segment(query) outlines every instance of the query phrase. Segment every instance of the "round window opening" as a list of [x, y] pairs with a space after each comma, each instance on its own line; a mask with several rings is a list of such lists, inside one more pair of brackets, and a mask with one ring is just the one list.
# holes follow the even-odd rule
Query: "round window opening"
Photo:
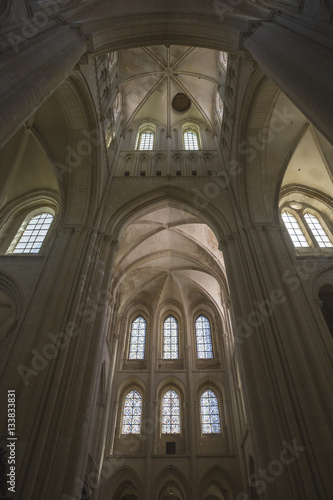
[[184, 112], [188, 110], [189, 109], [191, 105], [191, 101], [187, 96], [186, 94], [182, 93], [177, 93], [174, 97], [172, 101], [172, 105], [173, 109], [180, 112]]

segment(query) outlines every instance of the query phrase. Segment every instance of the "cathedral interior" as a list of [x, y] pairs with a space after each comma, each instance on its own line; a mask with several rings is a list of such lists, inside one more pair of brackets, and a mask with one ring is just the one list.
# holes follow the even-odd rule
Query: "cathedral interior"
[[333, 278], [333, 6], [332, 0], [45, 0], [3, 0], [0, 9], [0, 362], [1, 391], [0, 499], [30, 500], [329, 500], [333, 498], [333, 386], [332, 382]]

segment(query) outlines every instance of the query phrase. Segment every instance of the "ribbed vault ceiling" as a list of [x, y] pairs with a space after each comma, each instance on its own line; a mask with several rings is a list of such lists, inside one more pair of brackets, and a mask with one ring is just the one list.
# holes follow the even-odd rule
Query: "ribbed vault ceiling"
[[[207, 49], [178, 46], [166, 46], [162, 45], [123, 50], [120, 54], [119, 87], [123, 93], [124, 111], [124, 133], [128, 130], [134, 120], [142, 120], [149, 119], [165, 125], [167, 129], [167, 135], [171, 136], [172, 126], [180, 120], [187, 120], [204, 121], [210, 129], [214, 132], [214, 107], [216, 90], [221, 83], [218, 67], [217, 52]], [[191, 101], [191, 105], [187, 112], [176, 111], [171, 107], [172, 99], [178, 93], [185, 93]]]
[[198, 218], [179, 209], [167, 206], [140, 217], [126, 228], [121, 236], [115, 262], [114, 289], [120, 292], [121, 308], [134, 301], [139, 300], [154, 308], [165, 301], [173, 300], [183, 307], [187, 307], [198, 301], [212, 300], [219, 309], [222, 304], [221, 290], [226, 289], [224, 277], [224, 267], [222, 255], [218, 248], [218, 242], [212, 230]]

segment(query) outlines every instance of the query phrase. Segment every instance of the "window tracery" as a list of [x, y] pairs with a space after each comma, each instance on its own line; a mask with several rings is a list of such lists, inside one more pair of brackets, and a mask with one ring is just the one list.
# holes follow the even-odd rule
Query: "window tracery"
[[53, 221], [54, 217], [51, 213], [43, 212], [29, 218], [22, 224], [7, 252], [8, 253], [37, 253], [39, 252], [50, 227]]
[[333, 247], [333, 245], [318, 218], [313, 215], [313, 214], [308, 213], [308, 212], [304, 214], [304, 218], [306, 221], [315, 239], [319, 246], [320, 247]]
[[189, 129], [184, 132], [183, 136], [184, 140], [184, 146], [185, 150], [199, 150], [199, 146], [198, 135], [196, 131], [194, 130]]
[[179, 350], [178, 327], [178, 322], [173, 316], [169, 316], [163, 323], [163, 351], [162, 355], [163, 359], [179, 359]]
[[213, 359], [213, 353], [211, 333], [210, 322], [205, 316], [201, 315], [196, 319], [195, 324], [196, 341], [197, 349], [197, 355], [198, 359]]
[[155, 131], [152, 127], [148, 126], [146, 127], [141, 127], [138, 134], [137, 145], [137, 149], [140, 150], [153, 150], [154, 147]]
[[141, 423], [142, 405], [142, 398], [140, 394], [137, 390], [131, 390], [126, 396], [124, 400], [123, 414], [122, 425], [122, 434], [140, 434]]
[[[295, 248], [310, 247], [320, 248], [320, 249], [333, 247], [333, 240], [326, 229], [325, 229], [317, 216], [307, 210], [300, 213], [296, 213], [292, 214], [288, 209], [282, 212], [281, 215], [283, 221]], [[295, 202], [290, 204], [296, 210], [300, 210], [303, 206]]]
[[282, 218], [292, 241], [295, 247], [309, 247], [309, 243], [308, 243], [304, 234], [296, 218], [289, 212], [286, 211], [282, 213]]
[[141, 316], [139, 316], [132, 322], [130, 340], [129, 355], [129, 359], [136, 360], [140, 360], [144, 359], [145, 355], [145, 350], [146, 328], [146, 320]]
[[162, 399], [162, 434], [180, 434], [180, 399], [178, 395], [175, 391], [170, 389], [164, 395]]
[[205, 434], [216, 434], [221, 433], [221, 429], [220, 416], [219, 410], [218, 399], [215, 393], [210, 389], [208, 389], [202, 393], [200, 400], [201, 417], [202, 433]]

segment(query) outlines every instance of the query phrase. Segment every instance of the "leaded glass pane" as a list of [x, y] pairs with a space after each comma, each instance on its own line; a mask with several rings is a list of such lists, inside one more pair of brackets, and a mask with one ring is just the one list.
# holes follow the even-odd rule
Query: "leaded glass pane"
[[282, 218], [289, 234], [295, 247], [310, 247], [295, 217], [288, 212], [282, 213]]
[[139, 145], [138, 149], [141, 150], [153, 150], [154, 134], [153, 132], [142, 132], [140, 135]]
[[142, 316], [138, 316], [132, 323], [129, 353], [129, 359], [144, 359], [145, 353], [145, 348], [146, 326], [146, 321]]
[[209, 321], [205, 316], [201, 315], [196, 319], [195, 326], [196, 335], [197, 351], [198, 359], [212, 359], [213, 355], [211, 333], [210, 325]]
[[164, 321], [163, 330], [163, 359], [178, 359], [179, 355], [178, 338], [178, 322], [174, 317], [170, 316]]
[[180, 434], [180, 402], [179, 397], [175, 391], [169, 389], [164, 395], [162, 401], [162, 434]]
[[136, 390], [132, 390], [125, 398], [124, 405], [123, 417], [122, 428], [122, 434], [139, 434], [140, 432], [141, 421], [142, 403], [142, 399], [140, 394]]
[[312, 214], [306, 213], [304, 217], [320, 248], [321, 247], [333, 247], [333, 245], [318, 219], [314, 216]]
[[184, 141], [185, 149], [188, 150], [198, 150], [199, 148], [198, 142], [198, 138], [196, 133], [192, 131], [188, 131], [184, 133]]
[[20, 239], [14, 248], [13, 253], [38, 253], [41, 247], [45, 237], [51, 224], [53, 220], [53, 216], [48, 213], [42, 213], [32, 218], [29, 222]]
[[200, 404], [201, 406], [201, 416], [202, 430], [203, 434], [221, 433], [220, 418], [219, 412], [218, 401], [217, 397], [214, 392], [210, 390], [206, 390], [201, 396]]

